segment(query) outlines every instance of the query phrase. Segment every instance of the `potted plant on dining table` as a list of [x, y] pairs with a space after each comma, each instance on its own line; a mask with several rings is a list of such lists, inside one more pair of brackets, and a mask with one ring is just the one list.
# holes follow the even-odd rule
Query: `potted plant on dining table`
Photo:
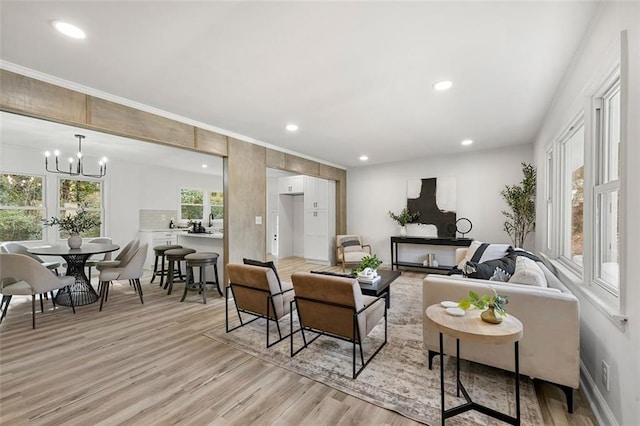
[[70, 248], [79, 248], [82, 244], [82, 239], [80, 234], [100, 225], [101, 221], [95, 217], [93, 213], [87, 210], [87, 205], [83, 203], [77, 211], [70, 211], [64, 216], [60, 218], [56, 217], [52, 217], [49, 219], [43, 219], [43, 224], [46, 226], [52, 226], [57, 225], [60, 229], [68, 232], [69, 234], [67, 241]]

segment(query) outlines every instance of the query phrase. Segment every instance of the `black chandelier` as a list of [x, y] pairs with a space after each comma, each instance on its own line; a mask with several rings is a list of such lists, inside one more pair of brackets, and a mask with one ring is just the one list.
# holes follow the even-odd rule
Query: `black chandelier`
[[85, 173], [83, 164], [84, 160], [81, 148], [82, 141], [86, 136], [77, 133], [74, 137], [78, 138], [78, 151], [76, 155], [76, 159], [70, 156], [68, 160], [69, 170], [60, 170], [59, 165], [59, 161], [60, 151], [54, 151], [55, 159], [55, 170], [50, 170], [48, 166], [48, 159], [50, 155], [49, 151], [45, 152], [45, 168], [47, 172], [63, 174], [71, 176], [82, 176], [96, 178], [101, 178], [106, 175], [107, 167], [107, 158], [104, 157], [98, 162], [99, 166], [99, 171], [97, 174]]

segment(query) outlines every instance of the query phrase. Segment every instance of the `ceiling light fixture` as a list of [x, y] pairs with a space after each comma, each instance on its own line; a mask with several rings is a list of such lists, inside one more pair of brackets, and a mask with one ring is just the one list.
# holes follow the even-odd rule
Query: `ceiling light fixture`
[[209, 166], [206, 164], [202, 164], [202, 168], [206, 168]]
[[69, 37], [77, 39], [85, 39], [86, 35], [83, 30], [71, 24], [59, 20], [55, 20], [51, 22], [51, 23], [54, 28], [61, 33]]
[[[86, 177], [101, 178], [106, 175], [107, 167], [107, 158], [103, 157], [98, 163], [100, 167], [98, 174], [93, 174], [85, 173], [83, 165], [84, 158], [81, 149], [82, 140], [86, 136], [79, 134], [74, 135], [78, 138], [78, 151], [76, 155], [77, 160], [75, 160], [70, 156], [68, 160], [69, 164], [69, 171], [59, 169], [59, 161], [60, 151], [54, 151], [55, 159], [55, 170], [50, 170], [48, 166], [48, 157], [51, 155], [49, 151], [45, 152], [45, 168], [47, 172], [63, 174], [73, 176], [77, 176], [81, 175]], [[73, 168], [75, 162], [75, 172]]]
[[287, 124], [285, 127], [286, 130], [290, 132], [296, 132], [298, 129], [298, 125], [291, 123], [292, 124]]
[[465, 146], [469, 146], [469, 145], [473, 144], [473, 140], [469, 139], [466, 139], [461, 142], [461, 145]]
[[445, 80], [444, 81], [440, 81], [434, 84], [433, 87], [434, 89], [438, 91], [442, 91], [447, 90], [451, 88], [453, 84], [451, 81]]
[[368, 160], [368, 156], [364, 155], [363, 155], [359, 157], [360, 161], [366, 161]]

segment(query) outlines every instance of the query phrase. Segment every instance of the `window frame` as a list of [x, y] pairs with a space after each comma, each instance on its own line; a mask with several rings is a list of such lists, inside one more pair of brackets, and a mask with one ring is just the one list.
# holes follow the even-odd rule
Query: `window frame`
[[[618, 280], [617, 285], [609, 282], [601, 277], [602, 234], [602, 228], [612, 224], [608, 222], [603, 224], [602, 216], [607, 214], [602, 211], [600, 204], [600, 197], [617, 192], [618, 206], [621, 198], [620, 171], [620, 156], [618, 156], [618, 171], [616, 179], [611, 179], [609, 173], [611, 145], [609, 130], [610, 126], [608, 101], [617, 94], [621, 94], [621, 78], [619, 67], [603, 83], [592, 98], [593, 133], [594, 137], [593, 150], [593, 176], [592, 195], [593, 199], [592, 210], [593, 219], [592, 224], [593, 240], [592, 244], [593, 256], [591, 271], [590, 287], [598, 297], [604, 300], [609, 304], [619, 306], [620, 302], [621, 286], [620, 276], [621, 268], [621, 258], [618, 252]], [[618, 210], [617, 219], [618, 239], [617, 244], [619, 252], [620, 246], [620, 237], [622, 233], [620, 216]], [[622, 123], [622, 113], [620, 104], [619, 110], [618, 125]], [[623, 143], [620, 131], [618, 135], [619, 141], [618, 147]]]
[[[88, 211], [98, 211], [100, 214], [100, 236], [105, 234], [105, 183], [102, 179], [73, 176], [58, 176], [56, 192], [56, 216], [60, 216], [62, 210], [77, 210], [77, 208], [63, 208], [60, 203], [62, 183], [63, 180], [71, 180], [98, 183], [100, 188], [100, 208], [88, 207], [85, 209]], [[55, 238], [60, 242], [65, 241], [68, 237], [61, 237], [61, 231], [58, 227]], [[93, 236], [91, 237], [83, 237], [83, 240], [97, 238]]]
[[[0, 210], [18, 210], [22, 211], [31, 210], [41, 210], [41, 219], [47, 218], [47, 206], [46, 199], [47, 201], [46, 186], [46, 175], [24, 172], [14, 172], [6, 170], [0, 170], [0, 175], [15, 175], [35, 177], [41, 179], [41, 185], [42, 189], [41, 200], [42, 207], [40, 208], [21, 206], [0, 205]], [[24, 240], [14, 240], [18, 242], [45, 242], [47, 235], [46, 230], [43, 225], [40, 234], [40, 239]]]
[[558, 185], [555, 200], [557, 201], [554, 215], [557, 219], [557, 225], [554, 230], [556, 235], [555, 243], [555, 256], [560, 262], [577, 276], [583, 278], [586, 254], [585, 231], [586, 216], [583, 216], [583, 263], [581, 265], [565, 255], [568, 233], [570, 245], [571, 234], [571, 230], [566, 228], [571, 226], [571, 198], [567, 186], [566, 178], [570, 178], [566, 163], [567, 160], [566, 143], [570, 141], [573, 136], [581, 130], [584, 132], [583, 143], [583, 165], [585, 172], [583, 187], [585, 199], [583, 202], [583, 211], [587, 210], [587, 188], [586, 170], [587, 166], [585, 148], [587, 144], [586, 138], [587, 130], [584, 113], [581, 111], [570, 123], [560, 135], [557, 139], [555, 145], [558, 156], [556, 163], [558, 173], [554, 175], [557, 177]]

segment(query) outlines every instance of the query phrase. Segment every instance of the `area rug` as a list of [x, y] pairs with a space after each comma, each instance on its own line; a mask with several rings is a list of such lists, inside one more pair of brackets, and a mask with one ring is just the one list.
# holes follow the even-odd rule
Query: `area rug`
[[[391, 285], [391, 307], [388, 311], [388, 343], [355, 380], [351, 379], [352, 357], [352, 345], [334, 338], [323, 336], [291, 359], [289, 349], [289, 338], [268, 349], [265, 348], [265, 321], [261, 319], [227, 334], [223, 326], [208, 330], [205, 336], [243, 351], [262, 360], [279, 366], [381, 407], [394, 411], [408, 418], [430, 425], [440, 424], [440, 391], [439, 358], [434, 359], [433, 370], [428, 370], [427, 358], [422, 348], [422, 313], [421, 280], [402, 276]], [[461, 380], [474, 401], [515, 417], [514, 374], [468, 361], [461, 361]], [[532, 381], [527, 378], [521, 378], [521, 407], [522, 425], [543, 425], [543, 419]], [[445, 357], [446, 408], [451, 408], [466, 401], [455, 396], [455, 358]], [[502, 422], [474, 411], [470, 411], [446, 420], [448, 425], [496, 425]], [[366, 359], [384, 339], [384, 329], [382, 321], [371, 333], [364, 346]], [[230, 317], [233, 326], [239, 324], [233, 304], [230, 300]], [[289, 331], [289, 316], [279, 322], [284, 334]], [[302, 338], [298, 332], [294, 341], [295, 348], [302, 346]], [[278, 335], [274, 324], [270, 332], [271, 338]], [[294, 314], [294, 330], [298, 316]]]

